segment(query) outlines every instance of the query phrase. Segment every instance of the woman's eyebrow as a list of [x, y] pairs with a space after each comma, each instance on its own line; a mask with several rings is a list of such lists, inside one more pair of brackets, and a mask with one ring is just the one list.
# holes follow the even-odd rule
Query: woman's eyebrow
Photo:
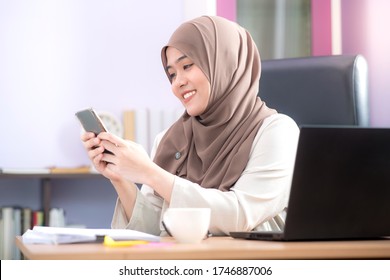
[[[182, 60], [188, 57], [185, 55], [184, 55], [182, 56], [177, 59], [176, 59], [174, 63], [176, 64]], [[173, 67], [169, 65], [166, 66], [166, 71], [167, 71], [171, 68]]]

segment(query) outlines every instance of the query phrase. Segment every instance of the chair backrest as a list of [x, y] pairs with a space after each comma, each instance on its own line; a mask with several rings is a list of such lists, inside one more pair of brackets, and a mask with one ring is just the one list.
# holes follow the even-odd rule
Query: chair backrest
[[360, 55], [351, 56], [347, 55], [337, 55], [333, 56], [325, 56], [268, 60], [262, 61], [262, 72], [259, 89], [259, 96], [270, 107], [293, 118], [299, 125], [309, 124], [328, 125], [346, 125], [369, 126], [368, 70], [367, 63], [364, 57]]

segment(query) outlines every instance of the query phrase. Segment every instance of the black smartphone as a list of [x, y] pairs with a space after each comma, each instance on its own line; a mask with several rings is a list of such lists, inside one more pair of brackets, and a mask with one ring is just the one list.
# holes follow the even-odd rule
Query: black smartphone
[[[102, 121], [98, 115], [94, 110], [93, 108], [89, 108], [80, 111], [75, 114], [76, 115], [85, 131], [89, 132], [93, 132], [96, 136], [97, 135], [101, 132], [107, 132], [107, 130]], [[114, 154], [110, 150], [105, 150], [104, 153]]]
[[75, 114], [76, 115], [85, 131], [89, 132], [93, 132], [96, 136], [97, 135], [101, 132], [106, 132], [107, 130], [104, 125], [102, 121], [94, 110], [93, 108], [89, 108], [80, 111]]

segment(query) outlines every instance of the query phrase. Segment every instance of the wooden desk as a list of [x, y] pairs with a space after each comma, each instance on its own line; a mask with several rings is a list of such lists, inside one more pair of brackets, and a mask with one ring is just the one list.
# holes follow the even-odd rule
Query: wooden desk
[[22, 243], [21, 237], [16, 237], [16, 245], [27, 259], [119, 259], [123, 260], [128, 259], [136, 259], [140, 260], [153, 259], [182, 259], [186, 260], [193, 259], [304, 259], [390, 259], [390, 240], [341, 241], [305, 242], [287, 242], [257, 241], [234, 239], [230, 237], [212, 237], [204, 241], [200, 244], [176, 244], [172, 238], [163, 238], [162, 242], [173, 243], [165, 246], [145, 247], [129, 247], [113, 248], [107, 247], [102, 244], [80, 244], [58, 245], [34, 245]]

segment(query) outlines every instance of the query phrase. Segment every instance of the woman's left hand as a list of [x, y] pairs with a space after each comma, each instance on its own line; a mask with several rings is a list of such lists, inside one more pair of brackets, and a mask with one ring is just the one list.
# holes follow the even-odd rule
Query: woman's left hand
[[105, 161], [108, 163], [106, 168], [112, 172], [135, 183], [148, 184], [147, 180], [151, 175], [154, 164], [144, 149], [141, 145], [131, 141], [125, 140], [110, 133], [103, 132], [98, 135], [98, 137], [101, 141], [101, 146], [102, 146], [113, 154], [105, 153], [101, 160]]

